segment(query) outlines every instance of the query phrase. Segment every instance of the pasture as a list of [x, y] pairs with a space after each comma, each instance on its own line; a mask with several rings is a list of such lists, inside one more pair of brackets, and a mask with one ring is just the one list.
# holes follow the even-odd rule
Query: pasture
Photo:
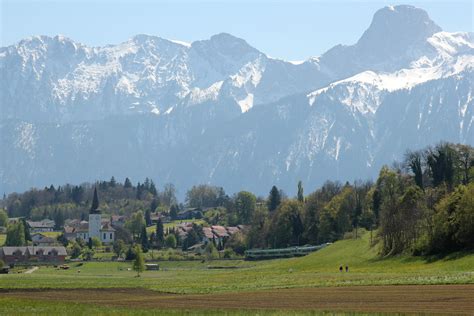
[[[39, 304], [37, 300], [47, 299], [52, 308], [59, 308], [66, 302], [73, 301], [78, 304], [78, 314], [87, 302], [86, 298], [80, 299], [81, 295], [94, 299], [94, 306], [109, 306], [126, 310], [132, 308], [161, 308], [184, 311], [191, 308], [204, 313], [208, 310], [222, 309], [229, 312], [236, 311], [264, 310], [270, 313], [274, 310], [286, 309], [292, 312], [328, 311], [385, 312], [400, 310], [408, 312], [423, 311], [429, 313], [442, 306], [453, 307], [474, 313], [474, 305], [466, 297], [474, 294], [474, 254], [457, 254], [441, 259], [402, 256], [383, 260], [377, 256], [377, 249], [369, 246], [368, 233], [360, 239], [343, 240], [315, 253], [299, 258], [258, 261], [184, 261], [180, 262], [164, 261], [159, 263], [161, 270], [144, 272], [139, 278], [135, 277], [136, 273], [130, 270], [131, 263], [90, 262], [82, 264], [72, 263], [70, 270], [58, 270], [52, 267], [43, 267], [31, 274], [0, 275], [0, 288], [3, 292], [0, 314], [7, 313], [6, 306], [14, 306], [17, 299], [30, 299], [32, 304]], [[111, 293], [119, 299], [100, 297], [97, 293]], [[349, 266], [349, 272], [338, 272], [340, 264]], [[410, 304], [402, 304], [408, 297], [414, 298]]]

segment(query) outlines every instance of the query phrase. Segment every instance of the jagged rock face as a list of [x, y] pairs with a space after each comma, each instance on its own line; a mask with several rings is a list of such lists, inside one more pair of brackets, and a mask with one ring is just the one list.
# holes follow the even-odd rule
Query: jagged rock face
[[218, 34], [209, 39], [188, 44], [146, 35], [138, 35], [122, 44], [96, 48], [87, 47], [64, 37], [34, 37], [0, 49], [0, 129], [2, 152], [0, 167], [0, 190], [6, 192], [51, 184], [72, 183], [115, 177], [130, 177], [137, 182], [148, 175], [158, 183], [174, 182], [184, 195], [186, 188], [198, 183], [211, 183], [224, 186], [231, 192], [246, 188], [265, 195], [272, 184], [276, 184], [292, 194], [300, 178], [312, 189], [327, 179], [348, 180], [375, 176], [380, 166], [402, 156], [406, 149], [422, 147], [442, 140], [474, 144], [473, 70], [474, 62], [474, 37], [472, 33], [443, 33], [424, 11], [410, 6], [384, 7], [376, 13], [369, 28], [355, 45], [334, 47], [320, 57], [298, 64], [270, 58], [242, 40], [227, 34]]

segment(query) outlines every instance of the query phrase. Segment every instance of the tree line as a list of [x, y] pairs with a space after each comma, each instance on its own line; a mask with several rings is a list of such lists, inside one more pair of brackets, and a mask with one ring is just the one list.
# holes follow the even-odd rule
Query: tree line
[[[202, 225], [195, 225], [184, 241], [174, 229], [165, 231], [160, 219], [153, 234], [147, 235], [146, 227], [151, 225], [150, 213], [155, 210], [174, 219], [179, 210], [185, 207], [201, 208], [205, 225], [246, 225], [245, 234], [237, 233], [227, 240], [225, 245], [214, 245], [221, 250], [227, 247], [238, 253], [250, 248], [272, 248], [332, 242], [342, 238], [349, 232], [354, 232], [356, 237], [360, 228], [373, 231], [376, 238], [380, 243], [381, 254], [385, 256], [407, 253], [422, 255], [437, 254], [473, 248], [474, 242], [474, 148], [465, 145], [443, 143], [417, 151], [408, 151], [403, 160], [382, 168], [375, 182], [369, 181], [340, 182], [328, 181], [315, 191], [305, 195], [302, 181], [297, 184], [297, 196], [289, 197], [274, 185], [266, 197], [259, 197], [246, 190], [228, 196], [222, 187], [199, 185], [193, 187], [187, 192], [185, 204], [178, 204], [174, 186], [168, 184], [160, 192], [151, 180], [146, 179], [144, 183], [133, 186], [127, 178], [123, 184], [113, 179], [97, 183], [102, 208], [119, 210], [130, 215], [129, 221], [117, 235], [124, 244], [139, 243], [145, 251], [150, 248], [179, 247], [186, 249], [202, 239]], [[58, 212], [58, 206], [63, 207], [63, 217], [81, 214], [78, 210], [87, 209], [93, 186], [86, 184], [79, 186], [50, 187], [43, 190], [31, 190], [21, 194], [12, 194], [2, 200], [9, 215], [36, 216], [38, 208], [50, 215]], [[75, 210], [70, 212], [67, 207]]]

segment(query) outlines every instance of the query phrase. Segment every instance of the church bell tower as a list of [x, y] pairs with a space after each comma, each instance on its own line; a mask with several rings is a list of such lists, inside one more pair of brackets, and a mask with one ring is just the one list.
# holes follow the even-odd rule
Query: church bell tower
[[94, 191], [94, 195], [92, 204], [89, 215], [89, 236], [87, 237], [91, 238], [95, 237], [101, 240], [100, 236], [101, 224], [101, 213], [99, 207], [99, 202], [98, 197], [97, 190], [95, 187]]

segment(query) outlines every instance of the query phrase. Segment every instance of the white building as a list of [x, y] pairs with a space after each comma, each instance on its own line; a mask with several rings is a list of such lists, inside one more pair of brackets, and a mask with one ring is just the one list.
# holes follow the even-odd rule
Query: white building
[[108, 221], [102, 222], [101, 213], [100, 209], [98, 207], [99, 205], [97, 193], [95, 188], [93, 201], [91, 209], [89, 215], [89, 222], [84, 221], [80, 222], [77, 226], [64, 226], [64, 232], [67, 239], [72, 240], [78, 238], [80, 238], [85, 241], [88, 242], [90, 238], [96, 237], [103, 243], [113, 243], [115, 240], [115, 230]]

